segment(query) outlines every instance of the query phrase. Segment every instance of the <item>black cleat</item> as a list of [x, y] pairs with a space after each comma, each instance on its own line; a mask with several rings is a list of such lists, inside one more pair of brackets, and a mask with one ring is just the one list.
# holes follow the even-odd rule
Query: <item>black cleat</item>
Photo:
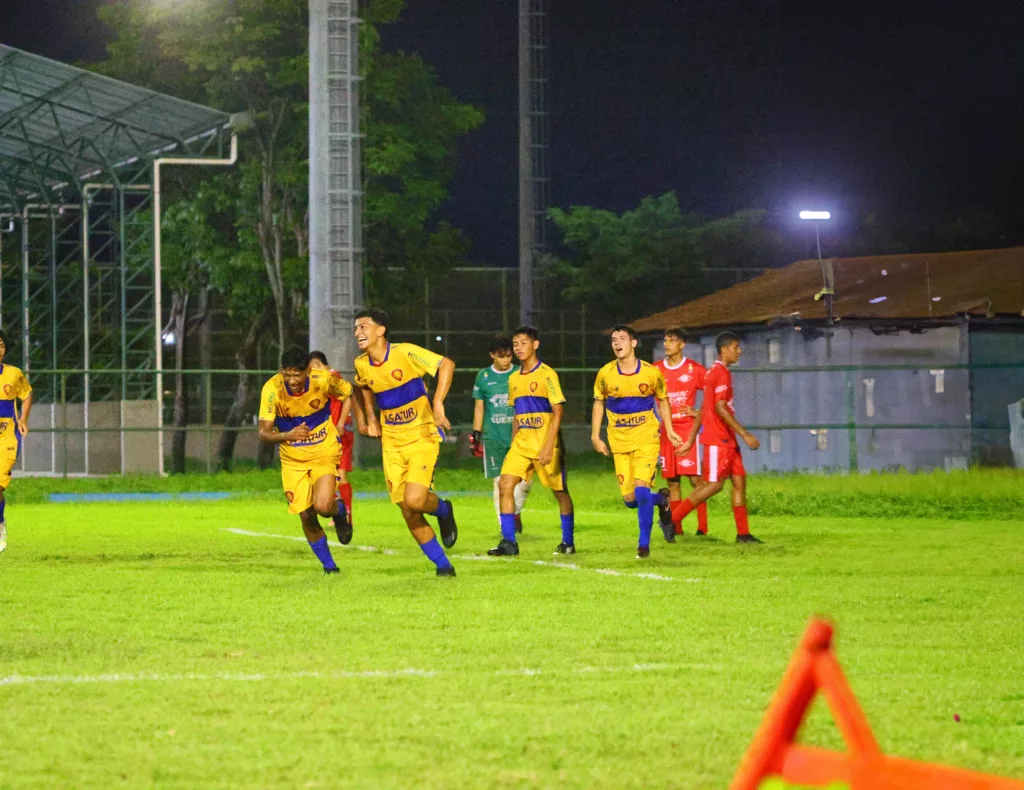
[[458, 530], [454, 515], [454, 510], [452, 504], [449, 500], [443, 500], [448, 506], [449, 515], [443, 518], [438, 515], [438, 527], [441, 534], [442, 543], [445, 548], [450, 548], [454, 546], [458, 537]]
[[340, 574], [340, 567], [335, 567], [333, 568], [324, 568], [324, 575]]
[[554, 554], [573, 555], [577, 552], [574, 544], [568, 544], [562, 541], [556, 548]]
[[650, 557], [650, 550], [648, 546], [638, 546], [636, 553], [636, 559], [644, 559]]
[[750, 534], [744, 535], [738, 535], [736, 539], [736, 543], [759, 544], [763, 543], [763, 541]]
[[436, 577], [456, 577], [456, 572], [453, 566], [443, 567], [445, 568], [438, 567], [436, 570]]
[[695, 533], [696, 538], [697, 537], [708, 537], [708, 532], [706, 531], [697, 530]]
[[335, 527], [338, 540], [341, 544], [346, 545], [351, 542], [353, 535], [353, 529], [344, 502], [338, 499], [338, 514], [332, 518]]
[[664, 504], [658, 505], [659, 521], [666, 542], [671, 543], [675, 543], [675, 530], [671, 515], [671, 509], [669, 503], [670, 491], [666, 488], [662, 488], [657, 492], [662, 498]]
[[518, 542], [502, 539], [496, 547], [487, 551], [488, 556], [518, 556], [519, 552]]

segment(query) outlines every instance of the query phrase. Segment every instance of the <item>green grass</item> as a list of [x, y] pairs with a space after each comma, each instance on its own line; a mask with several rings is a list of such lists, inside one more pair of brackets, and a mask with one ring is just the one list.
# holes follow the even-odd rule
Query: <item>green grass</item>
[[[0, 788], [540, 788], [725, 788], [748, 744], [807, 620], [820, 612], [836, 621], [840, 659], [886, 753], [1024, 777], [1024, 645], [1022, 533], [1020, 477], [994, 474], [752, 479], [752, 528], [767, 544], [736, 547], [725, 505], [712, 509], [712, 532], [723, 540], [657, 544], [642, 567], [633, 557], [636, 521], [617, 503], [611, 473], [576, 475], [579, 571], [549, 567], [559, 530], [549, 494], [537, 488], [528, 507], [522, 556], [516, 560], [457, 560], [458, 580], [436, 580], [391, 507], [381, 500], [357, 501], [355, 543], [378, 551], [334, 550], [344, 573], [325, 579], [303, 542], [233, 534], [224, 528], [298, 537], [298, 520], [287, 515], [273, 472], [221, 477], [52, 482], [16, 479], [8, 509], [11, 545], [0, 561]], [[51, 490], [97, 490], [248, 490], [254, 492], [225, 502], [41, 505]], [[459, 496], [460, 557], [480, 554], [497, 539], [489, 498]], [[804, 735], [807, 742], [842, 747], [822, 705], [814, 708]], [[438, 477], [439, 489], [483, 490], [480, 476], [455, 469]], [[358, 473], [357, 485], [372, 485], [374, 474]], [[642, 570], [671, 580], [637, 577]]]

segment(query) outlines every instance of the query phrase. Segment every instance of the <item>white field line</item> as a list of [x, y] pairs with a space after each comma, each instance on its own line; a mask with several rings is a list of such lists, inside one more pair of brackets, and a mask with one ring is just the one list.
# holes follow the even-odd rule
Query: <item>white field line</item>
[[[286, 673], [115, 673], [91, 675], [48, 675], [34, 676], [16, 675], [0, 678], [0, 687], [31, 685], [121, 684], [144, 683], [170, 683], [224, 681], [249, 683], [254, 682], [274, 682], [296, 679], [342, 680], [347, 679], [362, 679], [431, 678], [453, 673], [413, 668], [393, 670], [342, 671], [330, 672], [306, 671]], [[666, 664], [638, 664], [616, 667], [595, 667], [589, 666], [561, 669], [521, 668], [493, 671], [496, 676], [516, 675], [521, 676], [550, 676], [569, 673], [576, 674], [605, 673], [640, 673], [670, 671], [681, 669], [716, 669], [713, 665], [695, 664], [672, 665]]]
[[[639, 578], [672, 583], [676, 578], [647, 572], [636, 573], [624, 572], [611, 569], [596, 569], [584, 568], [572, 563], [555, 562], [538, 560], [528, 561], [530, 564], [573, 571], [588, 571], [609, 576]], [[244, 536], [307, 542], [304, 537], [257, 532], [234, 528], [223, 528], [227, 532]], [[371, 546], [348, 545], [344, 546], [336, 541], [328, 540], [328, 544], [333, 547], [394, 556], [400, 556], [403, 552]], [[451, 559], [462, 561], [504, 562], [513, 562], [514, 558], [499, 558], [477, 555], [451, 555]], [[683, 580], [687, 583], [700, 583], [701, 579], [690, 578]]]

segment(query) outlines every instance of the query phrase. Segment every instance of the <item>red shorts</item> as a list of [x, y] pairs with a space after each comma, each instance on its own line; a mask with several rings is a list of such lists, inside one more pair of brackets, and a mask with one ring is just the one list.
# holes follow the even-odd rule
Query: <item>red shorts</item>
[[346, 427], [339, 431], [341, 439], [342, 453], [338, 465], [338, 469], [347, 472], [352, 472], [352, 463], [354, 439], [354, 433]]
[[[702, 446], [698, 440], [686, 455], [678, 455], [674, 447], [663, 431], [661, 437], [659, 462], [661, 467], [662, 477], [666, 479], [672, 479], [683, 477], [701, 476], [702, 471]], [[675, 432], [680, 433], [678, 426]], [[688, 435], [689, 428], [686, 429]]]
[[716, 482], [723, 481], [732, 476], [745, 476], [745, 470], [739, 448], [734, 446], [712, 445], [704, 447], [704, 479], [709, 482]]

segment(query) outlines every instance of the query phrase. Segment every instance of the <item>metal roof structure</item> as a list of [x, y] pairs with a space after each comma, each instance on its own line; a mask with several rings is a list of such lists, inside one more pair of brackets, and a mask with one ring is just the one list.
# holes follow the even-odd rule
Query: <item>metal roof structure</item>
[[[837, 320], [902, 321], [948, 320], [960, 316], [1024, 318], [1024, 247], [1003, 249], [925, 254], [892, 255], [831, 260], [835, 283], [834, 313]], [[632, 322], [631, 326], [638, 332], [651, 332], [680, 325], [693, 330], [715, 327], [768, 324], [779, 321], [826, 321], [825, 301], [814, 298], [823, 287], [822, 267], [817, 259], [799, 261], [781, 269], [768, 271], [757, 278]]]
[[18, 211], [28, 203], [52, 203], [82, 194], [82, 184], [102, 178], [119, 184], [125, 168], [169, 153], [178, 156], [222, 155], [229, 114], [5, 46], [0, 44], [0, 208]]

